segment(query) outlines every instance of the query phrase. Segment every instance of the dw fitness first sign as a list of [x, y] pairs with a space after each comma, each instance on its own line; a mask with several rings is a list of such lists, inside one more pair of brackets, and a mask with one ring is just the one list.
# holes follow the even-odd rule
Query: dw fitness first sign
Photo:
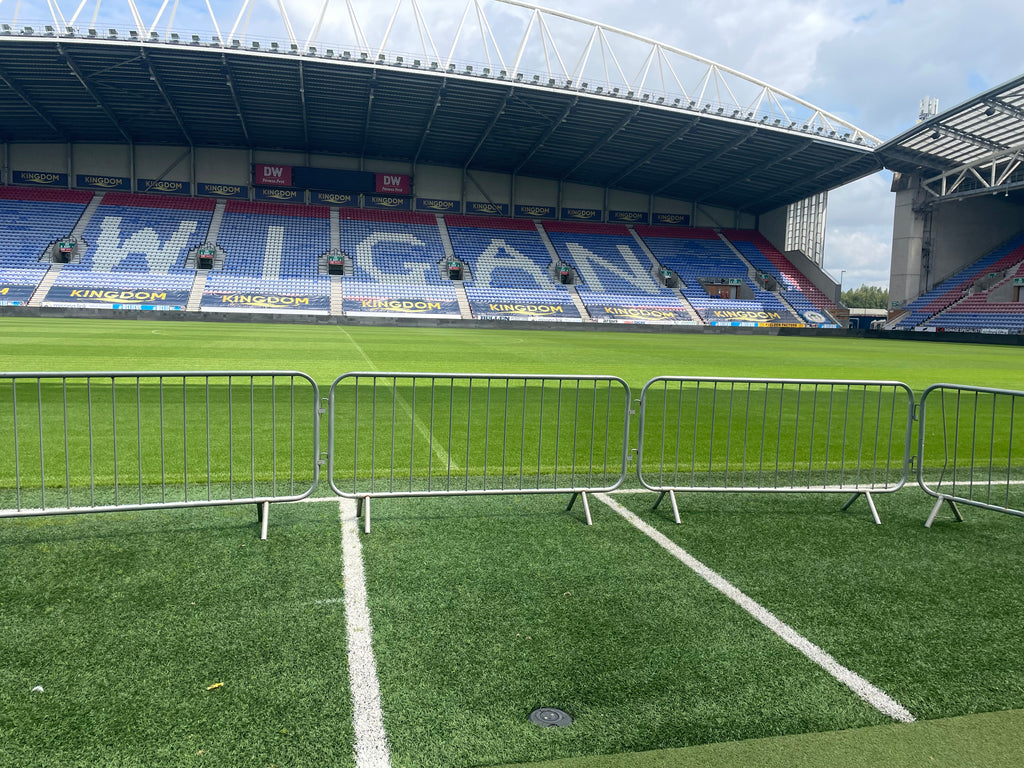
[[376, 194], [410, 195], [412, 186], [410, 176], [402, 174], [393, 174], [260, 163], [255, 163], [253, 167], [253, 181], [256, 186], [306, 189], [330, 192]]

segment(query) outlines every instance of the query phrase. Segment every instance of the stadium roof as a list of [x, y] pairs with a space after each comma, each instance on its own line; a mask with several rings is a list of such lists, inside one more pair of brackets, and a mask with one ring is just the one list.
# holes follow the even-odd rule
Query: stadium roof
[[[260, 40], [235, 26], [227, 37], [175, 33], [144, 25], [135, 8], [129, 27], [81, 30], [53, 11], [55, 24], [0, 29], [0, 140], [11, 142], [97, 142], [271, 149], [383, 159], [548, 178], [660, 195], [759, 214], [877, 171], [881, 164], [871, 150], [878, 140], [834, 116], [756, 80], [693, 55], [617, 30], [511, 0], [503, 3], [532, 13], [515, 57], [502, 56], [492, 35], [474, 64], [455, 63], [456, 45], [448, 55], [440, 55], [429, 33], [422, 58], [397, 54], [361, 42], [349, 48], [326, 49], [312, 33], [301, 42], [281, 5], [286, 37]], [[590, 40], [574, 67], [565, 66], [546, 15], [589, 28]], [[649, 51], [617, 53], [610, 48], [614, 34]], [[694, 87], [682, 86], [684, 64], [702, 68]], [[639, 64], [635, 76], [622, 68], [631, 55]], [[549, 63], [544, 70], [532, 68], [538, 59]], [[535, 50], [539, 33], [543, 57]]]
[[912, 128], [880, 146], [876, 151], [886, 168], [903, 173], [921, 175], [924, 186], [937, 198], [952, 198], [1024, 187], [1024, 74], [945, 111], [922, 120]]

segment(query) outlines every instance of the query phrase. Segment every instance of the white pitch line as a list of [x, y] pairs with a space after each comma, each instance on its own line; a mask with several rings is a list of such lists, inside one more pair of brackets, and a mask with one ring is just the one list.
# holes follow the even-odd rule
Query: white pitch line
[[[442, 463], [456, 470], [461, 469], [445, 449], [434, 440], [429, 428], [419, 417], [414, 414], [409, 404], [401, 394], [395, 389], [396, 400], [406, 415], [412, 418], [414, 425], [419, 433], [429, 442], [434, 453]], [[347, 330], [342, 327], [342, 331], [347, 336], [350, 342], [364, 359], [371, 370], [378, 370], [376, 366], [365, 352], [351, 336]]]
[[345, 604], [348, 650], [348, 662], [353, 710], [356, 768], [391, 768], [390, 750], [384, 725], [376, 663], [372, 645], [372, 634], [355, 504], [351, 500], [343, 499], [339, 501], [339, 516], [341, 523], [345, 593]]
[[915, 721], [914, 715], [883, 691], [856, 673], [842, 665], [831, 656], [730, 583], [722, 576], [705, 565], [609, 496], [602, 493], [595, 496], [692, 570], [709, 584], [734, 602], [767, 628], [849, 688], [853, 693], [885, 715], [900, 722], [910, 723]]

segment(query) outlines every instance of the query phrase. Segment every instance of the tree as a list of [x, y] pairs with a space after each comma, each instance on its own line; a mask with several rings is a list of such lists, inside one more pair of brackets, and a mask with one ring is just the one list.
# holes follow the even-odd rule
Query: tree
[[878, 287], [862, 284], [859, 288], [843, 291], [841, 295], [841, 300], [844, 305], [850, 308], [883, 309], [888, 309], [889, 290]]

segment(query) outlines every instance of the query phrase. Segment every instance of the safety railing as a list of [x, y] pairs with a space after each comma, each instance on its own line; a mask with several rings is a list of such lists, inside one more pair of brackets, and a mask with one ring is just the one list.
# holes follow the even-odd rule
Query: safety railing
[[588, 525], [592, 522], [587, 493], [613, 490], [623, 482], [627, 472], [630, 390], [621, 378], [602, 376], [507, 375], [374, 372], [352, 372], [337, 378], [330, 389], [328, 471], [332, 491], [342, 496], [357, 499], [367, 532], [370, 527], [370, 498], [379, 497], [446, 496], [488, 494], [571, 493], [569, 508], [581, 496]]
[[203, 372], [0, 373], [0, 518], [151, 509], [256, 504], [262, 538], [266, 538], [270, 503], [303, 499], [317, 487], [319, 468], [319, 390], [308, 375], [292, 371], [211, 371]]
[[676, 523], [680, 522], [676, 492], [817, 492], [849, 494], [844, 510], [863, 494], [876, 523], [881, 523], [872, 494], [897, 491], [907, 482], [911, 453], [914, 395], [906, 384], [890, 381], [814, 380], [750, 378], [666, 377], [652, 379], [642, 389], [637, 474], [642, 486], [661, 493], [655, 506], [668, 494]]
[[936, 500], [925, 525], [930, 528], [944, 502], [950, 506], [957, 520], [963, 519], [957, 503], [993, 510], [1024, 518], [1024, 391], [996, 389], [948, 384], [935, 384], [923, 391], [920, 401], [918, 449], [918, 485]]

